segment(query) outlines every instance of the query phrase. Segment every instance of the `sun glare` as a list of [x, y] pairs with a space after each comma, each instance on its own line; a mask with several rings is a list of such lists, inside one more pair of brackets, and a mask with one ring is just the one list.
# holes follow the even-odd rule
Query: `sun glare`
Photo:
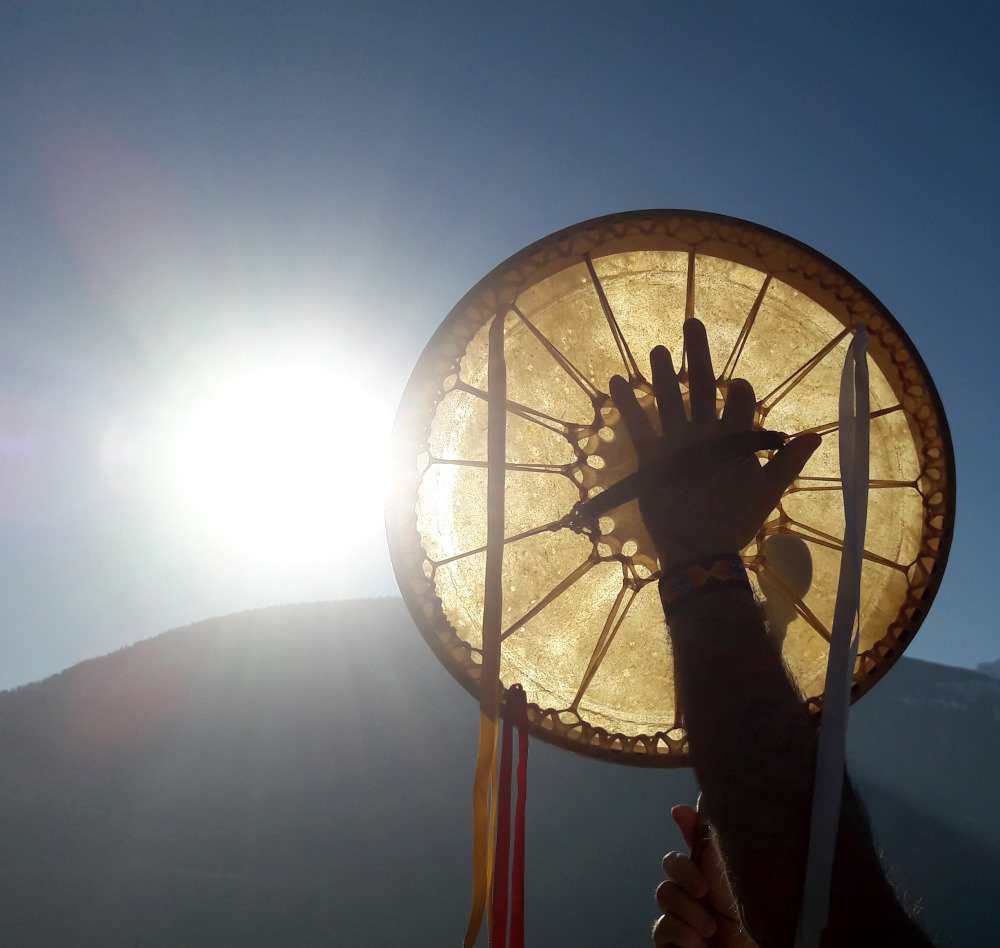
[[384, 407], [370, 401], [369, 396], [352, 375], [320, 361], [298, 360], [254, 368], [218, 384], [195, 405], [176, 442], [176, 468], [184, 495], [221, 537], [250, 556], [276, 563], [304, 562], [343, 557], [355, 543], [382, 529], [382, 501], [390, 419]]

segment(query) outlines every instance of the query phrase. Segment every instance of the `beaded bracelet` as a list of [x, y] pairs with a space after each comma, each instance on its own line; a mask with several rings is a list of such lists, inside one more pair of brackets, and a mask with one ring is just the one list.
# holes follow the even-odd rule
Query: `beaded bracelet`
[[742, 559], [738, 554], [714, 554], [693, 560], [675, 567], [667, 574], [662, 575], [658, 585], [664, 612], [668, 620], [681, 603], [693, 597], [724, 589], [745, 589], [748, 593], [752, 591]]

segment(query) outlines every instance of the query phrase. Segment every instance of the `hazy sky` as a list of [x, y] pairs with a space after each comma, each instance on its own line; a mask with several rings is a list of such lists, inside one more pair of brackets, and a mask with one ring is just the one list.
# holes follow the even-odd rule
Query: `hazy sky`
[[[280, 602], [396, 593], [379, 519], [380, 453], [405, 379], [431, 332], [466, 290], [511, 253], [553, 231], [596, 215], [637, 208], [696, 208], [750, 219], [810, 244], [858, 276], [894, 313], [924, 357], [945, 404], [957, 455], [959, 509], [952, 557], [940, 596], [908, 654], [962, 666], [1000, 657], [996, 597], [998, 358], [1000, 95], [1000, 6], [986, 3], [485, 2], [79, 3], [7, 0], [0, 16], [0, 688], [23, 683], [173, 626], [214, 615]], [[267, 512], [252, 480], [302, 432], [321, 431], [326, 454], [302, 466], [320, 472], [331, 507], [314, 515], [296, 555], [263, 555]], [[313, 393], [326, 418], [255, 418], [257, 456], [245, 456], [221, 499], [182, 448], [239, 426], [221, 407], [252, 401], [248, 379], [268, 379], [271, 392], [307, 393], [317, 365], [333, 391]], [[225, 522], [205, 516], [206, 507], [229, 512]]]

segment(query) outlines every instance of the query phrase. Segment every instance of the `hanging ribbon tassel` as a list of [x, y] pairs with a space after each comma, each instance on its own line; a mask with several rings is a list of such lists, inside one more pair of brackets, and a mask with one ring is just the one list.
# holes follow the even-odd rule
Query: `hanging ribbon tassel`
[[868, 337], [864, 325], [858, 324], [848, 352], [841, 380], [839, 413], [840, 467], [845, 509], [845, 534], [822, 707], [805, 882], [795, 948], [818, 948], [827, 924], [833, 866], [839, 824], [845, 768], [846, 738], [851, 688], [859, 643], [861, 578], [868, 506], [870, 417], [867, 357]]
[[525, 865], [525, 825], [528, 753], [527, 706], [526, 697], [520, 685], [513, 685], [509, 692], [513, 697], [512, 715], [518, 728], [519, 742], [517, 774], [517, 797], [515, 817], [513, 863], [511, 886], [511, 931], [509, 948], [524, 948], [524, 887]]
[[488, 382], [487, 407], [487, 535], [481, 669], [479, 681], [480, 697], [480, 741], [473, 790], [473, 899], [467, 931], [463, 942], [464, 948], [472, 948], [478, 936], [492, 885], [493, 847], [496, 812], [496, 760], [500, 683], [500, 647], [502, 616], [502, 566], [505, 532], [506, 418], [506, 365], [504, 355], [504, 335], [505, 313], [496, 313], [489, 329]]
[[[492, 948], [524, 948], [524, 897], [525, 815], [528, 741], [526, 696], [521, 686], [515, 683], [508, 691], [502, 743], [498, 801], [496, 852], [493, 876], [492, 915]], [[516, 725], [519, 737], [517, 779], [517, 796], [514, 825], [513, 866], [510, 859], [510, 815], [513, 730]], [[509, 943], [508, 938], [508, 912], [509, 916]]]
[[490, 802], [495, 799], [497, 722], [481, 710], [480, 717], [479, 754], [474, 778], [473, 797], [473, 896], [469, 922], [463, 942], [464, 948], [473, 948], [481, 927], [492, 883], [494, 812]]
[[517, 809], [514, 815], [514, 867], [511, 872], [510, 917], [510, 948], [524, 948], [524, 816], [528, 801], [528, 702], [519, 684], [510, 689], [516, 688], [521, 692], [515, 712], [515, 721], [517, 725]]
[[508, 881], [510, 869], [510, 810], [512, 767], [512, 724], [509, 715], [504, 719], [497, 805], [495, 858], [493, 871], [491, 945], [495, 948], [507, 948], [508, 902]]

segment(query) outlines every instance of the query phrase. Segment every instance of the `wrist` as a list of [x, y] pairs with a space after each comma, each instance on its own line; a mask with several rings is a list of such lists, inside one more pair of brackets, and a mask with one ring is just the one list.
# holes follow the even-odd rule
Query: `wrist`
[[732, 552], [736, 547], [725, 542], [715, 543], [702, 543], [664, 542], [653, 538], [662, 576], [670, 575], [695, 563], [724, 559], [737, 554]]
[[658, 585], [662, 606], [669, 625], [673, 617], [691, 603], [710, 595], [722, 593], [741, 593], [753, 597], [753, 592], [742, 559], [738, 553], [715, 553], [675, 563], [663, 569]]

